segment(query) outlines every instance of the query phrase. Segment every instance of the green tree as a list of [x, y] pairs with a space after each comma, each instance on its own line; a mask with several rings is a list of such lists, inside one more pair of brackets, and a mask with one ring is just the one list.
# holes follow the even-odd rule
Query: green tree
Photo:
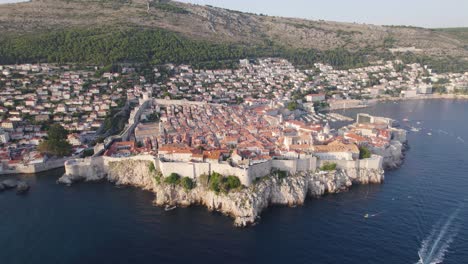
[[220, 186], [223, 180], [223, 176], [220, 174], [216, 172], [214, 172], [210, 175], [209, 184], [209, 189], [215, 192], [215, 193], [219, 193], [221, 189], [220, 190]]
[[360, 152], [359, 157], [361, 159], [365, 159], [370, 158], [372, 154], [370, 150], [366, 147], [364, 146], [360, 146], [362, 147], [359, 147]]
[[230, 190], [239, 188], [241, 185], [241, 183], [238, 177], [234, 176], [229, 176], [226, 178], [226, 182], [229, 189]]
[[41, 153], [61, 157], [70, 155], [72, 150], [72, 146], [68, 143], [67, 139], [68, 131], [59, 124], [54, 124], [49, 127], [47, 135], [47, 139], [41, 142], [37, 148]]
[[192, 189], [196, 186], [195, 185], [192, 179], [188, 177], [183, 177], [180, 182], [181, 186], [187, 191]]
[[47, 134], [49, 140], [57, 140], [66, 139], [68, 132], [64, 127], [59, 124], [54, 124], [50, 126], [48, 131]]
[[164, 182], [171, 185], [177, 185], [180, 181], [180, 176], [176, 173], [171, 173], [169, 176], [164, 179]]
[[297, 109], [298, 107], [298, 106], [297, 102], [293, 101], [294, 102], [289, 102], [287, 106], [288, 110], [293, 111]]
[[88, 149], [84, 150], [83, 155], [83, 157], [89, 157], [94, 155], [94, 149], [90, 148], [92, 149]]

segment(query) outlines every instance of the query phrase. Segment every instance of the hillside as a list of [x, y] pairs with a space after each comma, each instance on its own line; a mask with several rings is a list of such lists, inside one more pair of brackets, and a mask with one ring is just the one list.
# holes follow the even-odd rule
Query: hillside
[[[327, 50], [341, 50], [362, 55], [366, 53], [390, 55], [389, 48], [414, 47], [418, 50], [411, 60], [433, 61], [438, 60], [440, 65], [457, 61], [457, 68], [465, 67], [468, 60], [468, 47], [466, 30], [461, 29], [449, 30], [435, 30], [411, 27], [366, 25], [362, 24], [318, 21], [290, 18], [274, 17], [245, 13], [208, 6], [202, 6], [175, 2], [151, 1], [149, 10], [147, 1], [139, 0], [66, 0], [36, 0], [31, 2], [0, 5], [0, 45], [6, 46], [16, 43], [8, 41], [21, 39], [21, 42], [39, 43], [35, 36], [42, 36], [42, 42], [48, 42], [43, 38], [51, 37], [50, 32], [68, 32], [78, 30], [90, 30], [99, 29], [100, 35], [103, 31], [114, 32], [127, 32], [137, 30], [154, 30], [175, 33], [183, 39], [191, 42], [200, 42], [218, 45], [242, 47], [242, 55], [258, 55], [253, 49], [269, 49], [294, 50], [323, 52]], [[15, 54], [4, 48], [3, 57]], [[269, 50], [265, 55], [274, 55], [276, 51]], [[219, 57], [222, 59], [236, 57], [236, 55]]]

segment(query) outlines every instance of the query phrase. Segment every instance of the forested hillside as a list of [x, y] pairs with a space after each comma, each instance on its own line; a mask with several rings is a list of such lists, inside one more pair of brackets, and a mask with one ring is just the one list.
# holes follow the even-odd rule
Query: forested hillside
[[[438, 71], [468, 71], [468, 46], [465, 29], [440, 30], [395, 26], [381, 26], [275, 17], [245, 13], [208, 6], [200, 6], [170, 1], [118, 0], [39, 0], [26, 3], [0, 5], [0, 63], [39, 62], [80, 63], [106, 65], [118, 62], [143, 63], [189, 63], [199, 67], [232, 67], [238, 59], [268, 56], [279, 56], [287, 58], [299, 66], [309, 66], [315, 62], [325, 62], [340, 68], [362, 66], [373, 60], [399, 58], [409, 62], [418, 62], [429, 65]], [[415, 47], [418, 51], [413, 53], [391, 53], [391, 48]]]

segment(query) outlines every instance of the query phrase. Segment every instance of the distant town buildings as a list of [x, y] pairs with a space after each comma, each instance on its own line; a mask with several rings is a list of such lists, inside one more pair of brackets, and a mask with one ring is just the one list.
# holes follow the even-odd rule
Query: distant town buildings
[[[400, 61], [380, 61], [366, 67], [346, 70], [339, 70], [318, 62], [312, 69], [300, 70], [285, 59], [277, 58], [265, 58], [254, 60], [241, 60], [237, 69], [197, 70], [188, 65], [164, 65], [156, 66], [143, 74], [135, 67], [122, 67], [116, 72], [98, 72], [94, 66], [77, 69], [69, 65], [61, 66], [44, 64], [0, 65], [0, 153], [2, 167], [12, 167], [16, 164], [31, 164], [48, 160], [35, 149], [47, 134], [47, 128], [50, 124], [59, 123], [71, 133], [66, 140], [73, 146], [75, 153], [91, 148], [97, 143], [104, 141], [104, 145], [98, 147], [105, 155], [113, 157], [124, 157], [143, 153], [157, 156], [168, 161], [205, 162], [224, 162], [240, 167], [272, 159], [295, 159], [312, 155], [321, 159], [355, 160], [357, 155], [356, 146], [368, 146], [372, 148], [383, 148], [388, 145], [394, 131], [389, 128], [395, 125], [377, 117], [359, 115], [356, 125], [339, 131], [331, 129], [326, 121], [333, 121], [331, 117], [320, 114], [320, 110], [367, 106], [367, 100], [383, 98], [424, 98], [433, 93], [466, 93], [468, 89], [468, 73], [434, 73], [428, 67], [417, 64], [404, 64]], [[112, 131], [118, 124], [125, 125], [121, 131]]]

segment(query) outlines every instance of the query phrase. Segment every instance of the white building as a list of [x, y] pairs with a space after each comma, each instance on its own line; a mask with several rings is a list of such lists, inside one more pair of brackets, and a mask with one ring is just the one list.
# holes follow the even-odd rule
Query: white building
[[0, 143], [3, 144], [9, 142], [10, 138], [9, 133], [3, 130], [0, 130]]

